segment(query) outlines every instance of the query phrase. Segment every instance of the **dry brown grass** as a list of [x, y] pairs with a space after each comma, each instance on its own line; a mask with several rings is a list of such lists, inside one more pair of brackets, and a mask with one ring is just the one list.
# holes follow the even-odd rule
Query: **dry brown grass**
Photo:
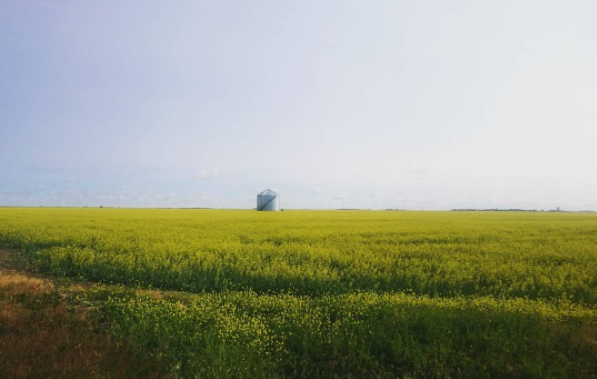
[[32, 296], [46, 294], [51, 292], [54, 290], [54, 286], [52, 282], [46, 279], [42, 279], [15, 272], [10, 272], [0, 269], [0, 290], [9, 294], [27, 294]]
[[11, 252], [0, 251], [0, 281], [0, 378], [155, 378], [168, 377], [158, 361], [148, 356], [140, 357], [134, 356], [123, 346], [114, 342], [106, 332], [101, 329], [94, 318], [86, 309], [73, 306], [64, 300], [51, 281], [7, 268]]

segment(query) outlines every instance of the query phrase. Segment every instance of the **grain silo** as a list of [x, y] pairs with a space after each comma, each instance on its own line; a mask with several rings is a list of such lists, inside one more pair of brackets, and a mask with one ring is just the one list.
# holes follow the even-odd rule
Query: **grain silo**
[[257, 211], [280, 211], [280, 198], [279, 194], [269, 189], [257, 194]]

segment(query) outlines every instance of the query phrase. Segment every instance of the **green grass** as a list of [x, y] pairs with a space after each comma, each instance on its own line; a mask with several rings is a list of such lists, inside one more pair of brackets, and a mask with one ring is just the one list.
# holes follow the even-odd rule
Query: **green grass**
[[197, 293], [184, 299], [156, 300], [124, 290], [97, 290], [87, 295], [97, 303], [115, 336], [132, 341], [133, 347], [167, 359], [174, 374], [183, 377], [437, 377], [597, 377], [597, 215], [566, 213], [400, 212], [287, 211], [277, 213], [242, 211], [182, 210], [51, 209], [0, 209], [0, 246], [20, 249], [31, 267], [40, 271], [73, 278]]

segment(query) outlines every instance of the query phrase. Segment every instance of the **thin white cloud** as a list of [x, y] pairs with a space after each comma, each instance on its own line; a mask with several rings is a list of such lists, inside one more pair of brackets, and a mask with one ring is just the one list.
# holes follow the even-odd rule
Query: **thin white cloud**
[[194, 178], [192, 179], [205, 181], [206, 180], [211, 180], [220, 176], [221, 172], [219, 168], [213, 168], [209, 170], [203, 170], [192, 177]]
[[39, 172], [52, 173], [56, 173], [64, 171], [62, 168], [51, 166], [36, 165], [32, 165], [28, 167], [28, 171]]

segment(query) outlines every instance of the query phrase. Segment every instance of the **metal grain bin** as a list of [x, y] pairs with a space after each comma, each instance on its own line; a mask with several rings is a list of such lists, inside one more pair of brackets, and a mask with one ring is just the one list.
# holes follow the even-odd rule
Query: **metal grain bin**
[[280, 211], [280, 195], [277, 193], [269, 189], [257, 194], [257, 211]]

